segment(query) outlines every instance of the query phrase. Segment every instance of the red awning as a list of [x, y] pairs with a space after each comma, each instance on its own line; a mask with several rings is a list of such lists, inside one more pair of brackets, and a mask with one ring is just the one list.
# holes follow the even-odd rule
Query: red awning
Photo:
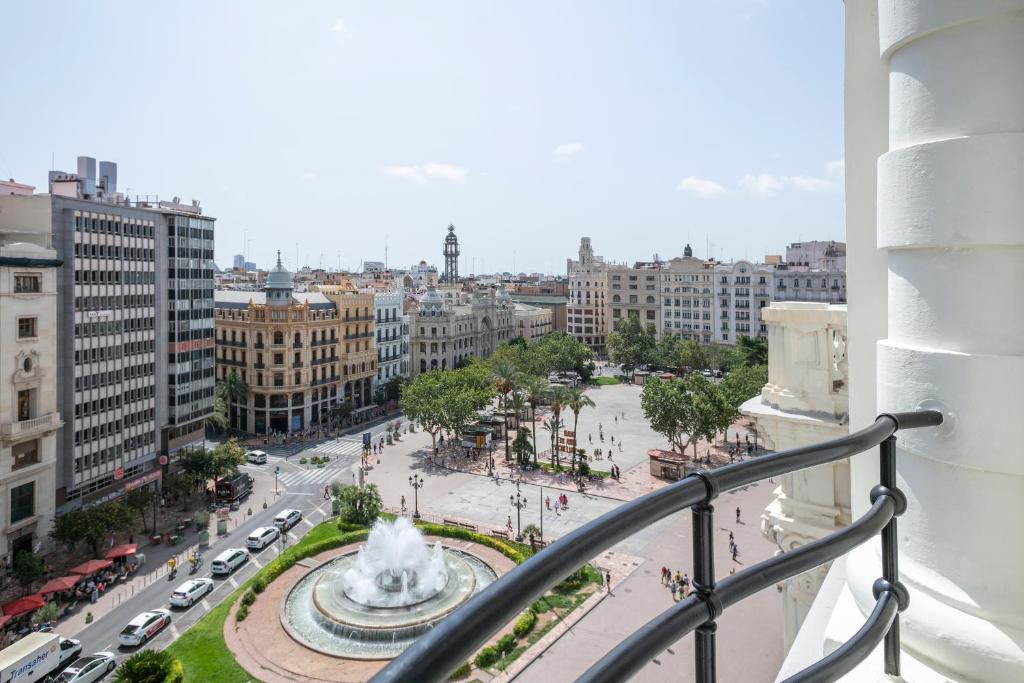
[[2, 607], [3, 613], [8, 616], [13, 617], [37, 610], [45, 604], [45, 600], [38, 594], [26, 596], [5, 604]]
[[110, 560], [133, 555], [137, 552], [137, 544], [131, 543], [133, 544], [123, 544], [114, 547], [105, 554], [104, 557]]
[[0, 628], [2, 628], [14, 617], [12, 617], [8, 615], [0, 615]]
[[112, 561], [104, 559], [94, 559], [85, 562], [69, 570], [71, 573], [86, 576], [93, 574], [101, 570], [112, 566]]
[[47, 595], [47, 594], [67, 591], [73, 589], [82, 578], [80, 575], [73, 575], [52, 579], [43, 585], [39, 592], [40, 595]]

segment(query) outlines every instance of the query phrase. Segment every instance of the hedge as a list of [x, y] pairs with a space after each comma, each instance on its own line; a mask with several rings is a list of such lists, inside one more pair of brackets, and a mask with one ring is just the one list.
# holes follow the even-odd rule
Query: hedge
[[468, 677], [471, 671], [471, 665], [469, 661], [466, 661], [453, 672], [449, 678], [449, 680], [456, 680]]
[[518, 638], [512, 633], [507, 633], [499, 638], [496, 644], [497, 649], [502, 656], [506, 655], [514, 649]]
[[506, 541], [463, 528], [444, 525], [428, 522], [417, 522], [416, 526], [426, 534], [470, 541], [493, 549], [498, 551], [518, 564], [524, 563], [530, 554], [528, 547]]
[[487, 646], [480, 650], [475, 659], [476, 665], [480, 668], [485, 668], [490, 666], [497, 662], [500, 657], [499, 650], [494, 646]]
[[528, 610], [521, 615], [514, 625], [513, 630], [513, 634], [518, 638], [523, 638], [533, 629], [536, 624], [538, 618], [535, 612], [531, 610]]

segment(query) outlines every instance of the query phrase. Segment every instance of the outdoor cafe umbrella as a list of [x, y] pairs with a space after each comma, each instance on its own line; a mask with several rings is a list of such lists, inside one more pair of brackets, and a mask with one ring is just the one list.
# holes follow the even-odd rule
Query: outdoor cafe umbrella
[[71, 569], [70, 568], [70, 573], [86, 576], [93, 574], [101, 570], [111, 567], [113, 563], [109, 560], [92, 559], [85, 562]]
[[137, 552], [137, 544], [132, 543], [130, 544], [124, 544], [116, 546], [110, 549], [104, 556], [105, 559], [112, 560], [133, 555]]
[[45, 583], [38, 593], [41, 595], [46, 595], [52, 593], [57, 593], [72, 590], [83, 577], [79, 575], [73, 575], [52, 579]]
[[14, 617], [37, 610], [45, 604], [45, 600], [38, 594], [32, 594], [7, 603], [2, 606], [3, 613], [8, 616]]

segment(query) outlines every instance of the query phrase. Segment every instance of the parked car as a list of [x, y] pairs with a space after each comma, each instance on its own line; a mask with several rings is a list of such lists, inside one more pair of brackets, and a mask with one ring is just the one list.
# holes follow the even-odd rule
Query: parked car
[[261, 550], [265, 548], [270, 544], [280, 537], [281, 532], [277, 526], [270, 526], [268, 527], [259, 527], [252, 532], [247, 538], [246, 545], [251, 550]]
[[268, 461], [268, 456], [266, 452], [259, 450], [250, 450], [245, 455], [246, 459], [249, 463], [256, 464], [266, 464]]
[[215, 575], [228, 575], [232, 573], [239, 567], [249, 560], [249, 555], [246, 550], [239, 548], [233, 548], [224, 551], [214, 559], [211, 565], [211, 573]]
[[171, 614], [169, 610], [163, 609], [156, 609], [143, 613], [132, 619], [118, 635], [118, 641], [122, 646], [133, 647], [140, 646], [144, 644], [171, 623]]
[[215, 585], [211, 578], [199, 578], [187, 581], [176, 589], [172, 594], [169, 601], [171, 606], [180, 607], [190, 607], [201, 598], [213, 590]]
[[287, 531], [296, 525], [302, 518], [302, 511], [295, 509], [284, 509], [274, 519], [274, 525], [283, 532]]
[[56, 683], [92, 683], [99, 680], [115, 669], [117, 665], [115, 653], [110, 652], [98, 652], [76, 660], [55, 678], [51, 679]]

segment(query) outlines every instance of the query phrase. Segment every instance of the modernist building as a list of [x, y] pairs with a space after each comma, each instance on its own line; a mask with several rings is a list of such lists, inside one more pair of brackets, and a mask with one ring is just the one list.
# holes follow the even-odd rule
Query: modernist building
[[535, 341], [541, 337], [552, 332], [552, 312], [548, 309], [516, 302], [512, 302], [515, 326], [514, 337], [521, 337], [530, 342]]
[[643, 324], [654, 328], [656, 334], [660, 339], [662, 326], [660, 287], [660, 262], [638, 263], [631, 267], [623, 265], [606, 265], [609, 331], [614, 331], [619, 322], [629, 317], [638, 318]]
[[342, 393], [339, 311], [334, 303], [321, 293], [294, 293], [289, 271], [285, 270], [278, 259], [277, 266], [270, 272], [263, 292], [218, 290], [214, 292], [217, 355], [216, 372], [218, 379], [224, 379], [230, 372], [237, 372], [250, 389], [246, 404], [229, 406], [233, 428], [252, 433], [298, 431], [326, 420], [332, 408], [340, 402]]
[[117, 191], [117, 167], [111, 162], [96, 163], [91, 157], [78, 158], [78, 173], [51, 172], [49, 195], [0, 196], [0, 229], [15, 223], [22, 229], [50, 235], [60, 261], [57, 290], [57, 401], [65, 422], [57, 438], [56, 506], [98, 503], [159, 480], [158, 456], [202, 439], [201, 423], [213, 408], [210, 363], [213, 218], [203, 217], [198, 204], [186, 206], [149, 197], [129, 198]]
[[434, 287], [430, 287], [421, 298], [415, 311], [410, 317], [411, 375], [430, 370], [456, 368], [472, 356], [488, 358], [499, 344], [510, 340], [516, 335], [511, 299], [502, 287], [495, 291], [465, 293], [454, 303], [448, 303]]
[[600, 256], [595, 256], [589, 237], [582, 237], [577, 260], [568, 259], [567, 264], [567, 271], [569, 283], [569, 302], [566, 313], [568, 333], [574, 336], [579, 341], [589, 346], [599, 359], [606, 356], [606, 336], [609, 330], [608, 300], [606, 299], [608, 268]]
[[49, 236], [45, 234], [0, 230], [0, 394], [0, 566], [9, 566], [19, 552], [32, 552], [37, 543], [46, 542], [54, 513], [58, 431], [64, 425], [58, 408], [57, 315], [57, 286], [60, 261], [55, 250], [48, 247]]

